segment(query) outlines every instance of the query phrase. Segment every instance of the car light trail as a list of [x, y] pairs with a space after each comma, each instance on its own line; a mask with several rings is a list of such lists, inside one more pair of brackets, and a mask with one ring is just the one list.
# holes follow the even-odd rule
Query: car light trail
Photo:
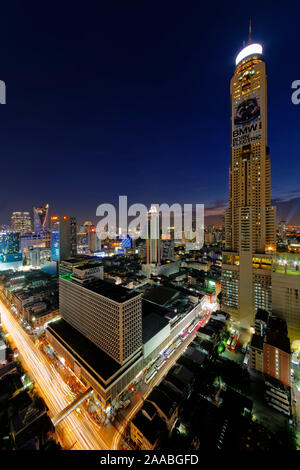
[[[52, 417], [65, 408], [71, 402], [70, 397], [73, 394], [71, 390], [63, 381], [60, 375], [48, 359], [43, 355], [10, 312], [1, 300], [0, 305], [1, 321], [4, 327], [11, 337], [18, 350], [24, 366], [35, 383], [41, 396], [44, 400], [49, 409], [49, 414]], [[72, 448], [75, 450], [91, 450], [108, 449], [107, 445], [97, 431], [96, 426], [82, 414], [78, 414], [74, 412], [66, 418], [55, 428], [64, 448]]]

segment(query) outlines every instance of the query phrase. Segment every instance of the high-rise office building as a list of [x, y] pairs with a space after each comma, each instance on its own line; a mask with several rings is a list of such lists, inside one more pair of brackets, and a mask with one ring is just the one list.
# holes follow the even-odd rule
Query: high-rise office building
[[17, 232], [21, 234], [30, 233], [32, 230], [31, 220], [30, 213], [28, 212], [13, 212], [11, 219], [11, 223], [12, 229], [13, 232]]
[[146, 264], [159, 264], [161, 260], [161, 250], [160, 227], [160, 223], [159, 214], [157, 210], [157, 205], [152, 204], [149, 211], [148, 215], [147, 226], [146, 252]]
[[33, 248], [29, 250], [30, 258], [30, 265], [34, 267], [40, 267], [41, 255], [40, 257], [41, 252], [40, 248]]
[[42, 206], [37, 208], [33, 207], [34, 221], [34, 231], [37, 235], [43, 232], [47, 232], [49, 229], [49, 204], [44, 205], [46, 206]]
[[88, 234], [88, 242], [89, 254], [93, 254], [93, 253], [101, 250], [101, 241], [98, 237], [96, 231], [96, 226], [90, 221], [86, 221], [83, 227], [83, 231]]
[[161, 242], [161, 258], [164, 259], [173, 259], [174, 255], [174, 240], [166, 240], [162, 239]]
[[19, 252], [20, 250], [20, 233], [18, 232], [10, 232], [2, 234], [1, 241], [1, 249], [2, 253], [7, 254], [14, 254]]
[[84, 232], [78, 232], [77, 235], [77, 254], [80, 255], [89, 255], [89, 238], [88, 233]]
[[278, 225], [278, 232], [280, 240], [284, 243], [286, 242], [286, 239], [287, 225], [285, 221], [280, 221]]
[[0, 234], [0, 262], [7, 262], [22, 261], [22, 254], [20, 251], [20, 232], [4, 232]]
[[73, 268], [72, 274], [67, 274], [60, 277], [59, 281], [60, 303], [59, 307], [62, 318], [86, 337], [118, 363], [122, 364], [134, 356], [142, 349], [142, 295], [121, 286], [112, 285], [102, 280], [103, 276], [103, 268], [93, 265], [83, 265]]
[[76, 219], [75, 217], [67, 216], [52, 216], [50, 221], [51, 223], [50, 229], [51, 247], [51, 261], [59, 261], [67, 258], [76, 256], [77, 252], [77, 240]]
[[259, 308], [271, 311], [271, 278], [272, 256], [276, 248], [276, 210], [271, 205], [270, 157], [267, 142], [267, 87], [265, 63], [261, 44], [254, 44], [250, 42], [237, 56], [235, 72], [231, 80], [231, 158], [229, 170], [229, 207], [226, 211], [225, 218], [225, 251], [223, 255], [222, 281], [223, 293], [223, 308], [242, 326], [248, 328], [254, 324], [255, 311]]
[[25, 254], [29, 252], [29, 250], [34, 248], [47, 249], [47, 251], [50, 247], [50, 233], [48, 232], [41, 232], [37, 234], [33, 232], [31, 233], [21, 235], [20, 240], [20, 244], [21, 250], [24, 256]]

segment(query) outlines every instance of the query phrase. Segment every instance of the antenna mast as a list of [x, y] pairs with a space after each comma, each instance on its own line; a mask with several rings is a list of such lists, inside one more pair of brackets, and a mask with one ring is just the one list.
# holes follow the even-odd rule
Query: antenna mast
[[251, 25], [251, 17], [249, 20], [249, 37], [248, 44], [252, 43], [251, 42], [251, 36], [252, 32]]

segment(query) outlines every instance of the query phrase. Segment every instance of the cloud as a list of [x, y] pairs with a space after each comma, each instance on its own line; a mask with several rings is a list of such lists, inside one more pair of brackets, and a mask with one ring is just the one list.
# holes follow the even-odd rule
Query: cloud
[[205, 216], [223, 216], [226, 208], [228, 207], [228, 205], [227, 201], [222, 200], [218, 200], [212, 204], [204, 206], [205, 212]]

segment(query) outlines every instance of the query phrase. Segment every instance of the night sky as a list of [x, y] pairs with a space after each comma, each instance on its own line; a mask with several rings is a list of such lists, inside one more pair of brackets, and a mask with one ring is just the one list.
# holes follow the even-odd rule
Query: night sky
[[248, 37], [248, 21], [251, 16], [253, 40], [263, 45], [268, 77], [268, 121], [272, 179], [272, 199], [278, 206], [278, 218], [300, 223], [300, 105], [296, 106], [291, 103], [291, 82], [300, 78], [299, 27], [300, 3], [262, 2], [259, 7], [257, 2], [142, 1], [56, 2], [21, 2], [10, 0], [9, 5], [1, 3], [1, 56], [0, 79], [5, 81], [7, 89], [7, 104], [0, 107], [1, 131], [1, 156], [0, 223], [8, 223], [12, 210], [32, 210], [33, 206], [49, 203], [51, 213], [76, 215], [79, 221], [96, 220], [96, 207], [103, 202], [116, 203], [119, 195], [128, 195], [129, 203], [205, 203], [208, 215], [207, 222], [221, 220], [214, 214], [221, 214], [228, 202], [228, 169], [230, 157], [230, 101], [229, 82], [234, 71], [235, 57]]

